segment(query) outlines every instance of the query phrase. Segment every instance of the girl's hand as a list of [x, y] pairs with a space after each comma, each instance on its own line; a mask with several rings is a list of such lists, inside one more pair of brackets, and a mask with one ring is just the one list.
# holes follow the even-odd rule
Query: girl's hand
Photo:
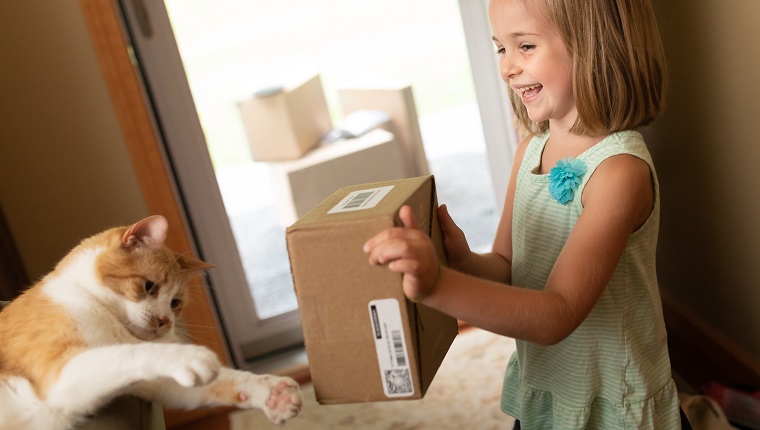
[[446, 252], [448, 265], [452, 268], [460, 271], [464, 269], [464, 263], [472, 254], [471, 250], [468, 244], [464, 233], [456, 224], [450, 215], [446, 204], [439, 206], [439, 220], [444, 240], [444, 245]]
[[388, 229], [378, 234], [365, 243], [363, 249], [365, 253], [369, 254], [369, 262], [373, 265], [381, 265], [386, 264], [389, 270], [403, 274], [403, 292], [410, 300], [417, 300], [427, 295], [436, 283], [440, 269], [439, 260], [431, 239], [426, 234], [419, 230], [409, 206], [403, 206], [398, 214], [404, 227], [396, 227]]

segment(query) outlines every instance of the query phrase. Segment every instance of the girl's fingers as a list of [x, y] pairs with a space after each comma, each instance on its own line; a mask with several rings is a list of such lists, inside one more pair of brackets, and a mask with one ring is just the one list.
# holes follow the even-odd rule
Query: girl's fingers
[[446, 205], [444, 204], [439, 207], [439, 221], [441, 229], [445, 236], [452, 236], [458, 232], [459, 228], [451, 216]]
[[406, 238], [409, 232], [406, 228], [400, 227], [396, 227], [387, 229], [379, 233], [367, 241], [363, 246], [363, 251], [366, 253], [370, 253], [375, 248], [379, 245], [387, 241], [398, 239]]
[[371, 264], [385, 264], [391, 261], [404, 257], [409, 247], [406, 241], [398, 239], [389, 239], [378, 243], [369, 249], [369, 260]]
[[405, 238], [411, 240], [415, 238], [419, 231], [411, 209], [407, 204], [400, 209], [399, 216], [402, 223], [403, 227], [396, 227], [387, 229], [373, 237], [364, 244], [363, 249], [364, 253], [369, 253], [379, 244], [385, 241], [397, 238]]
[[399, 212], [399, 216], [402, 223], [405, 228], [410, 228], [417, 229], [417, 224], [414, 218], [412, 210], [409, 205], [403, 205]]
[[389, 270], [415, 276], [419, 268], [419, 264], [417, 261], [408, 259], [397, 259], [388, 264], [388, 268]]
[[399, 228], [392, 232], [390, 230], [380, 234], [381, 237], [377, 240], [374, 238], [365, 244], [365, 252], [369, 254], [369, 259], [371, 264], [385, 264], [391, 261], [399, 259], [411, 259], [416, 260], [425, 254], [425, 241], [430, 239], [418, 230]]
[[439, 220], [442, 229], [446, 231], [448, 226], [449, 228], [450, 223], [453, 223], [451, 216], [448, 212], [448, 208], [447, 208], [446, 204], [441, 204], [438, 210]]

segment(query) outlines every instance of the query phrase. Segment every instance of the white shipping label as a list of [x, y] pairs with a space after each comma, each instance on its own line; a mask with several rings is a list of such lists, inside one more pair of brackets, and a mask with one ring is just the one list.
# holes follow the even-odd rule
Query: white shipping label
[[408, 357], [408, 353], [398, 300], [391, 298], [370, 301], [369, 309], [379, 366], [385, 394], [388, 397], [408, 397], [414, 395], [414, 389]]
[[373, 208], [395, 187], [391, 185], [382, 187], [354, 191], [350, 193], [345, 197], [335, 206], [327, 212], [328, 214], [355, 211]]

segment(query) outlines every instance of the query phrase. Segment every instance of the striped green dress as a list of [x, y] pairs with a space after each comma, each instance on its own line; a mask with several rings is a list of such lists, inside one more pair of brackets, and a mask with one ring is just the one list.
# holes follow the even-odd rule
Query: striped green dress
[[518, 339], [516, 353], [510, 358], [503, 385], [502, 410], [520, 420], [523, 429], [680, 429], [679, 407], [676, 387], [672, 378], [655, 268], [655, 254], [659, 225], [659, 189], [652, 160], [641, 135], [632, 130], [612, 134], [579, 156], [588, 169], [573, 200], [563, 206], [552, 198], [548, 189], [548, 175], [537, 174], [541, 155], [549, 136], [549, 132], [531, 139], [518, 173], [513, 215], [513, 252], [512, 283], [520, 288], [542, 289], [563, 246], [583, 209], [580, 197], [583, 189], [597, 167], [608, 157], [629, 153], [647, 162], [651, 169], [655, 186], [655, 208], [646, 223], [632, 235], [610, 282], [586, 320], [567, 339], [547, 347]]

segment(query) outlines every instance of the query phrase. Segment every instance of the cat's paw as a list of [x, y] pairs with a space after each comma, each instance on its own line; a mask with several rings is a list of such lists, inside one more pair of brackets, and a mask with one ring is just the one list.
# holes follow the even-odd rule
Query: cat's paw
[[297, 416], [300, 411], [302, 404], [302, 399], [298, 384], [290, 378], [277, 378], [272, 382], [275, 384], [270, 387], [270, 394], [265, 405], [264, 412], [270, 420], [276, 424], [282, 424], [287, 420]]
[[221, 367], [218, 357], [215, 353], [207, 348], [196, 345], [183, 345], [182, 351], [176, 356], [169, 360], [172, 367], [170, 375], [177, 383], [185, 387], [191, 387], [205, 385], [216, 379], [219, 374]]
[[302, 399], [298, 383], [291, 378], [268, 375], [251, 375], [242, 383], [238, 383], [239, 393], [239, 407], [248, 408], [260, 408], [273, 423], [280, 425], [299, 414], [302, 404]]

